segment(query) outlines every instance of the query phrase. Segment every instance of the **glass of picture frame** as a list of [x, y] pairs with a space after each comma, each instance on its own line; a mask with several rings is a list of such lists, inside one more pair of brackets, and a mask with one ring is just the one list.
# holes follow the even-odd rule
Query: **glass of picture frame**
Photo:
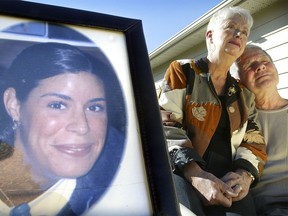
[[[16, 206], [19, 211], [29, 210], [31, 215], [134, 215], [180, 215], [171, 172], [169, 158], [163, 132], [155, 88], [145, 41], [141, 20], [127, 18], [68, 8], [21, 1], [0, 1], [0, 83], [1, 87], [0, 148], [0, 215], [8, 214]], [[72, 69], [68, 68], [60, 75], [50, 75], [50, 70], [58, 59], [50, 62], [53, 50], [58, 49], [65, 61], [66, 49], [76, 49], [92, 62], [91, 70], [98, 71], [98, 62], [104, 71], [104, 75], [87, 74], [85, 69], [79, 69], [72, 75], [68, 75]], [[100, 134], [90, 118], [99, 110], [105, 113], [105, 132], [102, 145], [87, 163], [87, 158], [93, 150], [95, 133]], [[62, 132], [73, 124], [82, 130], [82, 137], [89, 133], [89, 141], [83, 141], [74, 134], [72, 139], [69, 134], [76, 133], [76, 128]], [[101, 99], [89, 100], [94, 88], [102, 93]], [[41, 108], [41, 99], [48, 97], [49, 104]], [[25, 96], [25, 88], [30, 82], [35, 84]], [[56, 112], [57, 119], [46, 118], [51, 112]], [[49, 109], [49, 114], [42, 115], [41, 109]], [[35, 102], [33, 106], [27, 105], [30, 97]], [[65, 118], [67, 119], [60, 128], [56, 125]], [[92, 85], [101, 82], [102, 90]], [[50, 129], [54, 131], [50, 138], [47, 134]], [[46, 135], [46, 139], [42, 139], [41, 135]], [[34, 49], [34, 54], [27, 54]]]

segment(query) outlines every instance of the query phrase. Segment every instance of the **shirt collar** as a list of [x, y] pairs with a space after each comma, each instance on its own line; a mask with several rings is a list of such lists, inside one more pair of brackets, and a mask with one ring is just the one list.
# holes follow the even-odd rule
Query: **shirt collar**
[[[28, 204], [30, 208], [30, 214], [33, 215], [43, 215], [44, 212], [46, 216], [47, 215], [57, 215], [61, 210], [67, 203], [69, 201], [76, 186], [76, 179], [61, 179], [55, 184], [41, 195], [37, 198], [28, 203]], [[10, 212], [13, 208], [8, 207], [7, 205], [0, 200], [0, 215], [9, 215]]]

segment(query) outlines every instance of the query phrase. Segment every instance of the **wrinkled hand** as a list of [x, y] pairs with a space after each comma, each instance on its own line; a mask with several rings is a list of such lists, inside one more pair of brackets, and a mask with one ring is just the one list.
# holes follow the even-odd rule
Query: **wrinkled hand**
[[233, 188], [234, 192], [239, 194], [238, 195], [238, 196], [233, 198], [232, 201], [238, 201], [242, 199], [248, 194], [252, 180], [250, 176], [248, 175], [247, 171], [239, 169], [235, 172], [230, 172], [221, 178], [229, 187]]
[[201, 195], [204, 205], [221, 205], [225, 207], [230, 207], [232, 204], [233, 198], [237, 198], [239, 194], [233, 190], [230, 186], [212, 174], [205, 171], [200, 168], [195, 162], [191, 162], [185, 167], [184, 174], [186, 178], [190, 181], [193, 186]]

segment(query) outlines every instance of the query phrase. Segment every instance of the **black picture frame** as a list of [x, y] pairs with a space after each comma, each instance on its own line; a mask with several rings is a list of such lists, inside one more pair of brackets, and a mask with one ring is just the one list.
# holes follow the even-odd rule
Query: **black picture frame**
[[[142, 168], [143, 175], [147, 178], [147, 198], [136, 195], [140, 201], [147, 199], [151, 206], [150, 210], [151, 215], [181, 215], [175, 193], [168, 153], [163, 132], [155, 88], [142, 26], [141, 20], [127, 18], [87, 11], [23, 1], [0, 1], [0, 16], [10, 17], [21, 20], [31, 20], [56, 24], [73, 26], [81, 32], [82, 27], [92, 32], [100, 30], [118, 33], [122, 35], [125, 40], [123, 49], [127, 54], [128, 63], [127, 68], [130, 68], [125, 76], [131, 78], [131, 86], [130, 93], [132, 104], [136, 109], [136, 117], [135, 121], [138, 126], [136, 137], [138, 137], [140, 142], [133, 145], [140, 145], [140, 154], [142, 154], [144, 166]], [[127, 104], [127, 112], [129, 113], [131, 104]], [[135, 175], [132, 169], [131, 172], [124, 175]], [[113, 208], [110, 203], [105, 207]], [[140, 208], [138, 214], [143, 215]], [[139, 193], [132, 189], [132, 193]], [[26, 35], [22, 35], [24, 41]], [[118, 74], [121, 80], [122, 74]], [[127, 203], [129, 203], [129, 197], [127, 197]], [[96, 212], [91, 211], [91, 215]], [[122, 211], [119, 208], [118, 213]], [[122, 200], [122, 197], [117, 198]]]

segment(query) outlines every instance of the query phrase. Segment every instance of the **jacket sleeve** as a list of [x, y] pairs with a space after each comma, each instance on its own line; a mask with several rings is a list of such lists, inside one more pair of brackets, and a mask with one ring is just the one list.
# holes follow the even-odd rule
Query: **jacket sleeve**
[[170, 65], [167, 70], [163, 81], [161, 94], [158, 101], [161, 109], [172, 112], [171, 118], [179, 123], [180, 127], [163, 126], [166, 139], [171, 160], [174, 172], [182, 172], [183, 166], [191, 161], [196, 161], [200, 166], [204, 166], [205, 163], [202, 159], [196, 152], [194, 148], [184, 147], [185, 146], [193, 146], [185, 131], [181, 128], [183, 117], [183, 107], [185, 99], [186, 89], [186, 77], [183, 71], [181, 66], [181, 62], [177, 61], [173, 61]]
[[171, 111], [172, 113], [171, 117], [175, 120], [182, 124], [183, 114], [183, 107], [185, 98], [186, 90], [186, 77], [182, 69], [181, 64], [179, 61], [173, 61], [169, 66], [167, 70], [164, 78], [161, 85], [161, 94], [158, 101], [161, 108], [167, 111]]
[[248, 90], [245, 88], [243, 89], [244, 101], [248, 108], [248, 117], [246, 131], [243, 139], [239, 147], [237, 148], [236, 153], [234, 164], [235, 169], [241, 168], [246, 170], [250, 172], [255, 178], [255, 179], [252, 185], [253, 187], [259, 181], [259, 177], [262, 175], [264, 167], [267, 157], [266, 150], [266, 146], [262, 132], [261, 127], [257, 119], [257, 111], [255, 105], [254, 99], [254, 95]]

